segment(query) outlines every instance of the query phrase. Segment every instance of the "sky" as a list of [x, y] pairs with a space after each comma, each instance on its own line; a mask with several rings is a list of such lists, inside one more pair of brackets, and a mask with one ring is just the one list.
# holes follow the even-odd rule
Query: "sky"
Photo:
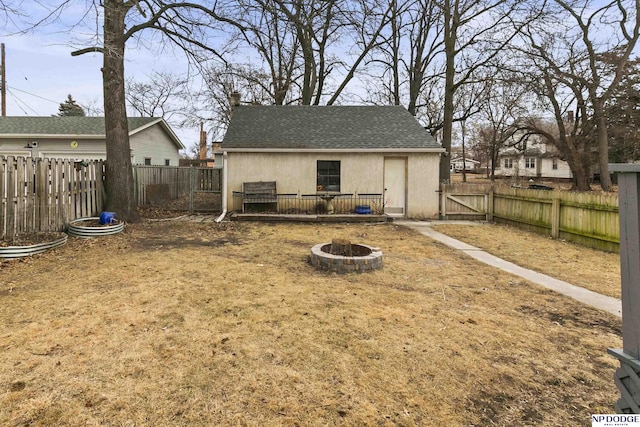
[[[73, 38], [78, 36], [67, 31], [60, 31], [60, 27], [48, 26], [32, 34], [16, 34], [3, 36], [0, 30], [0, 43], [5, 44], [5, 58], [7, 93], [7, 116], [48, 116], [57, 114], [60, 103], [64, 102], [69, 94], [81, 105], [103, 110], [102, 68], [102, 54], [92, 53], [72, 57], [71, 52], [87, 44], [72, 46]], [[167, 52], [161, 55], [147, 49], [127, 49], [125, 56], [125, 77], [142, 81], [153, 71], [169, 71], [179, 74], [187, 71], [186, 59], [177, 57], [175, 53]], [[181, 129], [173, 128], [186, 147], [196, 144], [199, 138], [199, 129]]]

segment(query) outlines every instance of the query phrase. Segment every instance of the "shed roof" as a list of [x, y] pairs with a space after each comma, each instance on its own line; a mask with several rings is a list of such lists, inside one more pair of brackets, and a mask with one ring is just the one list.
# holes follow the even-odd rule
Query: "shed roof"
[[435, 140], [403, 106], [237, 106], [234, 110], [231, 122], [222, 143], [222, 149], [287, 149], [293, 151], [299, 150], [320, 149], [350, 150], [357, 149], [369, 150], [373, 149], [442, 151], [442, 147]]
[[[105, 138], [105, 117], [61, 116], [10, 116], [8, 117], [0, 117], [0, 137], [28, 138], [45, 137], [53, 138], [74, 137]], [[180, 148], [185, 147], [164, 119], [156, 117], [128, 117], [129, 135], [135, 134], [157, 123], [162, 126], [176, 145]]]

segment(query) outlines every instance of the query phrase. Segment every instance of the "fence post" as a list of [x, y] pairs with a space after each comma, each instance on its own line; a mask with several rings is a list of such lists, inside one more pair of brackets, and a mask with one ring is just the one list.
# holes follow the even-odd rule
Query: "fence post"
[[195, 168], [191, 164], [189, 169], [190, 173], [190, 177], [189, 182], [190, 182], [189, 191], [189, 212], [191, 215], [194, 211], [194, 201], [195, 189], [194, 191], [195, 185]]
[[612, 172], [618, 172], [619, 199], [620, 247], [621, 281], [622, 285], [622, 327], [623, 349], [608, 349], [609, 353], [620, 360], [620, 367], [615, 372], [614, 381], [621, 393], [621, 398], [615, 403], [615, 408], [618, 413], [640, 413], [640, 311], [636, 309], [640, 301], [640, 164], [611, 164], [608, 170]]
[[7, 195], [6, 199], [7, 207], [6, 219], [5, 219], [7, 226], [7, 236], [13, 238], [17, 233], [16, 217], [17, 205], [15, 198], [15, 186], [14, 184], [16, 180], [16, 157], [8, 156], [7, 158], [7, 182], [6, 191]]
[[554, 239], [558, 239], [560, 235], [559, 236], [560, 228], [560, 198], [559, 194], [553, 194], [551, 214], [550, 223], [551, 221], [551, 235]]
[[486, 221], [491, 222], [493, 222], [494, 210], [494, 190], [493, 185], [491, 188], [490, 186], [486, 199]]
[[440, 219], [442, 220], [446, 220], [446, 198], [447, 200], [446, 191], [446, 184], [442, 183], [440, 186], [441, 200], [440, 205], [441, 203], [440, 212]]

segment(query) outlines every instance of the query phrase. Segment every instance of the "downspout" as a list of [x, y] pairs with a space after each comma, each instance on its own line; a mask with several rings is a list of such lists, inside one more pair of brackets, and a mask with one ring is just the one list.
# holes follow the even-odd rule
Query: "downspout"
[[225, 217], [227, 213], [228, 204], [227, 201], [227, 181], [228, 177], [227, 158], [227, 151], [223, 152], [222, 179], [222, 190], [221, 194], [222, 202], [222, 211], [221, 215], [217, 218], [215, 220], [216, 223], [220, 223]]

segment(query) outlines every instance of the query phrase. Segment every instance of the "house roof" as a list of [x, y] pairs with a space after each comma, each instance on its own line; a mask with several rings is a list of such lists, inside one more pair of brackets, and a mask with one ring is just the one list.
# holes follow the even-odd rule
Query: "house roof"
[[[65, 138], [72, 137], [76, 138], [99, 139], [105, 139], [105, 122], [104, 117], [60, 116], [12, 116], [8, 117], [0, 117], [0, 137], [7, 138]], [[128, 120], [130, 136], [158, 123], [166, 131], [170, 138], [178, 148], [184, 148], [183, 144], [164, 119], [156, 117], [130, 117]]]
[[442, 148], [406, 109], [401, 106], [238, 106], [234, 108], [231, 122], [222, 143], [222, 149], [231, 151], [285, 149], [289, 151], [327, 150], [356, 150], [429, 151], [441, 152]]
[[544, 153], [541, 149], [537, 148], [528, 148], [524, 151], [513, 148], [509, 148], [500, 153], [500, 156], [505, 157], [517, 157], [521, 156], [532, 157], [544, 157]]
[[462, 162], [463, 160], [466, 162], [479, 164], [480, 162], [470, 158], [457, 157], [453, 157], [450, 162], [452, 163], [457, 161]]

